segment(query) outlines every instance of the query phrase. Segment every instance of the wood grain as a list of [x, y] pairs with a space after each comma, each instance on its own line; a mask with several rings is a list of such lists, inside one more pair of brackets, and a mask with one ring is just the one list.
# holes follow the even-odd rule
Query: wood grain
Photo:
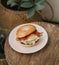
[[35, 23], [39, 25], [40, 25], [45, 28], [48, 33], [49, 37], [49, 39], [47, 45], [41, 50], [35, 53], [26, 55], [27, 54], [22, 54], [15, 51], [11, 48], [8, 42], [8, 38], [6, 41], [5, 46], [4, 50], [5, 48], [5, 53], [7, 61], [9, 65], [59, 65], [59, 26], [47, 23], [43, 22], [32, 22]]

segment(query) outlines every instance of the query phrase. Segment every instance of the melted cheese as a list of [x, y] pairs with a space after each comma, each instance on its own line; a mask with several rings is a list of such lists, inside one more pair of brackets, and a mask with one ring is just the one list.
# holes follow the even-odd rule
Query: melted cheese
[[28, 45], [33, 45], [37, 42], [36, 41], [40, 40], [38, 39], [40, 38], [36, 35], [33, 34], [31, 35], [25, 40], [21, 40], [21, 43]]

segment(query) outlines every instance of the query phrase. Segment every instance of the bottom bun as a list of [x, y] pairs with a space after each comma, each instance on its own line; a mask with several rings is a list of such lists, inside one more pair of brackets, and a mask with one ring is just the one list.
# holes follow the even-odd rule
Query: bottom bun
[[22, 46], [27, 47], [31, 47], [35, 46], [39, 44], [40, 40], [39, 40], [33, 45], [28, 45], [20, 43]]

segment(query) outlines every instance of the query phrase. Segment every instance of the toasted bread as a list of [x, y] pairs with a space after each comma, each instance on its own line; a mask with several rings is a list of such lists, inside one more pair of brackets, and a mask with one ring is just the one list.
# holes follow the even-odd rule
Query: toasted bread
[[20, 38], [24, 37], [32, 33], [36, 30], [35, 26], [29, 24], [27, 25], [22, 26], [17, 30], [16, 35], [19, 39]]

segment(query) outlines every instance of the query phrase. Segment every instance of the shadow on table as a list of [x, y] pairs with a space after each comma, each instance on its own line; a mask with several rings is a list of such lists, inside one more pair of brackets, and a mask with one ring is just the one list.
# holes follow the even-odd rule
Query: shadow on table
[[4, 47], [5, 41], [9, 33], [9, 30], [8, 29], [4, 29], [0, 27], [0, 58], [4, 58], [5, 57], [4, 54]]
[[4, 51], [4, 47], [5, 41], [9, 33], [9, 31], [10, 30], [6, 29], [0, 27], [0, 65], [8, 65], [7, 60], [6, 62]]

